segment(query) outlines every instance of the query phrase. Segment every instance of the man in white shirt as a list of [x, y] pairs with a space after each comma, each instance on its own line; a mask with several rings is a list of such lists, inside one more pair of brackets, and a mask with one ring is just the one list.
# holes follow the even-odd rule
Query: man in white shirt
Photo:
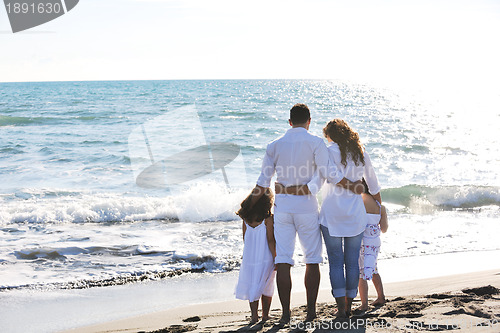
[[[312, 321], [316, 316], [316, 301], [318, 292], [320, 277], [319, 265], [322, 261], [322, 243], [320, 229], [318, 222], [318, 205], [315, 195], [298, 195], [276, 194], [274, 213], [274, 234], [276, 241], [276, 254], [275, 262], [277, 269], [277, 286], [283, 312], [280, 323], [287, 323], [290, 319], [290, 304], [291, 282], [290, 269], [294, 262], [293, 257], [296, 234], [298, 234], [303, 251], [306, 265], [305, 282], [307, 297], [307, 314], [306, 321]], [[272, 177], [277, 173], [277, 182], [285, 186], [309, 184], [315, 172], [318, 172], [331, 183], [340, 185], [353, 191], [357, 190], [359, 195], [362, 190], [358, 183], [353, 183], [343, 177], [342, 173], [332, 164], [328, 162], [328, 153], [327, 148], [322, 138], [312, 135], [308, 131], [311, 120], [308, 107], [304, 104], [296, 104], [291, 108], [289, 123], [292, 128], [287, 131], [285, 135], [270, 143], [267, 147], [262, 166], [262, 170], [256, 186], [252, 192], [254, 196], [254, 204], [270, 185]], [[310, 191], [317, 194], [318, 188]], [[316, 186], [311, 182], [310, 187]]]

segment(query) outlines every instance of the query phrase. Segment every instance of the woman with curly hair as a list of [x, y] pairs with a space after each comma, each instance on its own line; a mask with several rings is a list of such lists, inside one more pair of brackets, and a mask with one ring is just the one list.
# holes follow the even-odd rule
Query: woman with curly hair
[[[330, 268], [330, 277], [333, 295], [336, 300], [338, 308], [337, 317], [345, 317], [350, 315], [352, 302], [357, 294], [359, 274], [359, 267], [358, 263], [361, 243], [367, 223], [367, 216], [362, 197], [350, 191], [346, 191], [342, 188], [328, 183], [320, 214], [321, 229], [327, 250]], [[334, 119], [327, 124], [323, 130], [324, 135], [331, 144], [329, 147], [330, 159], [343, 173], [346, 178], [352, 181], [356, 181], [364, 178], [375, 200], [381, 204], [380, 187], [368, 154], [360, 143], [359, 136], [343, 119]]]
[[[337, 318], [344, 318], [350, 316], [352, 303], [358, 292], [358, 281], [360, 272], [358, 262], [361, 244], [367, 223], [367, 213], [361, 196], [334, 184], [327, 183], [323, 190], [323, 201], [319, 218], [320, 227], [327, 250], [329, 261], [332, 292], [337, 304]], [[323, 129], [324, 135], [330, 144], [328, 148], [330, 161], [343, 173], [344, 177], [353, 182], [360, 180], [364, 178], [369, 188], [369, 192], [377, 202], [381, 205], [380, 187], [368, 154], [360, 142], [358, 134], [343, 119], [333, 119]], [[310, 194], [309, 186], [321, 187], [324, 180], [317, 176], [307, 185], [288, 187], [279, 190], [287, 194]]]

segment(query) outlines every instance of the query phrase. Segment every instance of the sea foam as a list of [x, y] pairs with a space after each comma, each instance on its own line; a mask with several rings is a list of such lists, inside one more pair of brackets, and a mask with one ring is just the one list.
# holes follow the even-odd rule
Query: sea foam
[[[223, 184], [212, 182], [205, 182], [195, 184], [174, 194], [163, 196], [142, 196], [130, 194], [78, 192], [63, 190], [48, 189], [44, 190], [26, 190], [0, 197], [3, 208], [0, 214], [0, 225], [6, 225], [12, 223], [71, 223], [124, 222], [154, 220], [178, 220], [188, 222], [217, 221], [229, 221], [238, 219], [234, 213], [239, 204], [251, 189], [229, 189]], [[492, 205], [500, 206], [500, 187], [488, 186], [436, 186], [409, 185], [381, 190], [384, 202], [401, 205], [409, 208], [415, 213], [433, 211], [437, 209], [466, 209]]]
[[83, 192], [79, 193], [63, 190], [53, 190], [33, 191], [27, 190], [8, 196], [1, 197], [3, 209], [0, 213], [0, 224], [5, 225], [13, 223], [77, 223], [118, 222], [156, 220], [179, 220], [187, 222], [214, 221], [228, 221], [237, 219], [234, 213], [238, 205], [249, 192], [249, 189], [230, 190], [224, 185], [213, 182], [195, 184], [186, 189], [175, 194], [162, 197], [127, 195], [115, 193], [95, 193]]

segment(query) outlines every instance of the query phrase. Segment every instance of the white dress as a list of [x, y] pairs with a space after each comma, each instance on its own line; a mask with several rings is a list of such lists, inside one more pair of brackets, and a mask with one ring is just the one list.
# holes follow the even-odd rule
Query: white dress
[[[327, 182], [322, 191], [323, 197], [319, 220], [320, 224], [327, 227], [330, 235], [336, 237], [352, 237], [361, 234], [367, 225], [367, 216], [361, 195], [355, 194], [349, 190], [331, 183]], [[345, 178], [353, 182], [360, 180], [364, 178], [368, 185], [370, 194], [377, 194], [381, 189], [368, 153], [364, 150], [364, 166], [360, 161], [357, 166], [349, 155], [347, 158], [347, 164], [345, 167], [341, 162], [341, 154], [340, 149], [337, 143], [332, 143], [328, 148], [330, 163], [332, 163], [341, 171]], [[311, 183], [314, 185], [318, 177], [314, 177]]]
[[235, 295], [237, 299], [248, 300], [251, 302], [259, 300], [262, 295], [267, 296], [273, 296], [274, 290], [274, 281], [275, 277], [274, 264], [274, 260], [268, 245], [267, 236], [267, 229], [264, 221], [254, 228], [246, 224], [246, 230], [244, 240], [244, 245], [243, 256], [239, 274], [238, 282], [235, 291]]
[[378, 274], [377, 265], [377, 258], [380, 251], [381, 242], [380, 237], [381, 230], [379, 225], [381, 214], [367, 214], [367, 224], [363, 236], [362, 244], [361, 244], [359, 260], [360, 278], [367, 280], [371, 280], [374, 274]]

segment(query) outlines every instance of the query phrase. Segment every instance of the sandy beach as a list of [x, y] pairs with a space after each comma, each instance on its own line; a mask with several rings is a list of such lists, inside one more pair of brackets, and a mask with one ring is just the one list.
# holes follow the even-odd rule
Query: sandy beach
[[[400, 282], [392, 282], [385, 285], [387, 304], [377, 308], [371, 307], [363, 316], [353, 317], [352, 322], [363, 323], [356, 329], [349, 332], [411, 332], [434, 331], [485, 332], [500, 332], [500, 269]], [[248, 326], [249, 318], [248, 303], [241, 301], [231, 301], [187, 306], [150, 314], [67, 331], [72, 333], [89, 332], [239, 332], [251, 331], [272, 332], [327, 332], [326, 328], [340, 329], [348, 327], [348, 322], [332, 322], [334, 312], [333, 299], [328, 289], [321, 289], [318, 301], [318, 319], [311, 323], [300, 322], [305, 319], [304, 292], [293, 293], [292, 298], [293, 311], [291, 324], [281, 327], [277, 324], [281, 312], [277, 295], [273, 299], [271, 320], [263, 324]], [[374, 299], [374, 289], [370, 288], [370, 300]], [[355, 301], [354, 308], [359, 304], [359, 297]]]

